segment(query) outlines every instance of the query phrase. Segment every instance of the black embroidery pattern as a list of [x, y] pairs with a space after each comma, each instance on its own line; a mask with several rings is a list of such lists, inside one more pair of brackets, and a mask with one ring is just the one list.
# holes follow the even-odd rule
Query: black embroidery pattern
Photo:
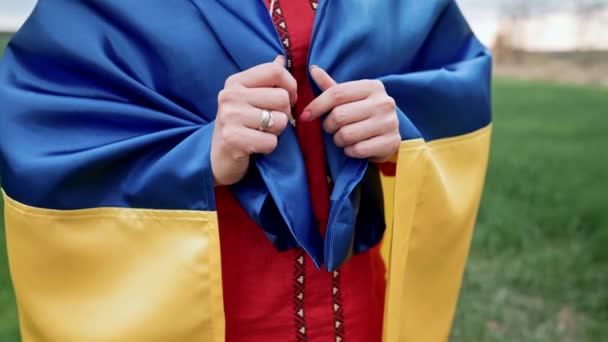
[[341, 293], [341, 276], [339, 271], [334, 271], [332, 275], [332, 306], [334, 321], [334, 333], [336, 342], [345, 342], [344, 312], [343, 307], [343, 303]]
[[304, 308], [305, 282], [305, 252], [302, 248], [296, 251], [296, 258], [294, 268], [293, 302], [294, 315], [295, 319], [296, 339], [297, 342], [306, 342], [308, 341]]
[[[307, 329], [305, 315], [305, 284], [306, 280], [305, 273], [306, 252], [302, 249], [298, 249], [295, 254], [293, 292], [293, 304], [295, 329], [297, 342], [308, 342]], [[334, 271], [332, 275], [332, 309], [334, 321], [334, 333], [336, 342], [345, 342], [344, 314], [340, 282], [340, 271]], [[276, 27], [287, 56], [288, 68], [291, 72], [293, 63], [292, 45], [289, 32], [281, 6], [280, 0], [275, 0], [272, 16], [273, 21]], [[313, 11], [316, 11], [318, 4], [318, 0], [309, 0]]]
[[286, 21], [282, 9], [280, 0], [275, 0], [274, 7], [272, 14], [272, 19], [278, 32], [283, 46], [286, 52], [287, 58], [287, 65], [289, 70], [292, 71], [293, 56], [292, 51], [292, 44]]
[[[300, 249], [295, 252], [294, 271], [293, 294], [294, 325], [296, 336], [296, 342], [308, 342], [304, 302], [305, 296], [305, 251]], [[272, 15], [272, 19], [277, 30], [283, 46], [286, 52], [288, 69], [292, 72], [293, 61], [292, 44], [289, 32], [282, 8], [280, 0], [275, 0]]]
[[312, 7], [315, 12], [318, 6], [318, 0], [310, 0], [311, 7]]

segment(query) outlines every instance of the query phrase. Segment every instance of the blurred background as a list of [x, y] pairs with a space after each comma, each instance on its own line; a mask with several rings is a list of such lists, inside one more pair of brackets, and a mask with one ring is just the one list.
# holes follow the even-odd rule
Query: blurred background
[[[608, 0], [458, 0], [479, 39], [493, 49], [495, 57], [494, 100], [494, 134], [491, 161], [481, 210], [467, 269], [451, 341], [608, 341]], [[4, 231], [0, 226], [0, 342], [19, 341], [17, 315], [7, 264]], [[0, 0], [0, 55], [12, 32], [18, 29], [35, 4], [35, 0]]]

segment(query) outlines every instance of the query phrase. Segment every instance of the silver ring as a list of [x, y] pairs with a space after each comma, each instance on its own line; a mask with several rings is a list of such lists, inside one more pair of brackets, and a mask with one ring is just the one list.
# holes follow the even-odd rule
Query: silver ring
[[267, 110], [262, 110], [261, 121], [259, 126], [259, 130], [261, 131], [265, 131], [273, 127], [274, 123], [273, 117], [272, 116], [272, 112]]

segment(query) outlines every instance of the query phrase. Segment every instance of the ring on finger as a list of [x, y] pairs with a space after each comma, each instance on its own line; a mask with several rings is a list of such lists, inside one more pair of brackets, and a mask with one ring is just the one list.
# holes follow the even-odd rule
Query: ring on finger
[[265, 131], [273, 127], [274, 126], [274, 122], [272, 114], [272, 112], [268, 110], [262, 110], [260, 124], [258, 129], [261, 131]]

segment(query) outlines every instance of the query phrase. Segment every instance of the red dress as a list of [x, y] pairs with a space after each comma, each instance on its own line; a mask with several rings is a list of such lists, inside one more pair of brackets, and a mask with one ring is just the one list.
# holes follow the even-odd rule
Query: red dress
[[[365, 253], [356, 256], [338, 271], [330, 273], [325, 270], [318, 270], [308, 256], [300, 248], [280, 253], [274, 248], [261, 229], [246, 214], [227, 188], [218, 188], [216, 192], [221, 244], [227, 342], [271, 342], [275, 341], [346, 342], [381, 342], [385, 287], [385, 267], [377, 247]], [[273, 18], [290, 61], [290, 70], [298, 82], [298, 102], [295, 109], [298, 114], [314, 97], [306, 75], [306, 63], [317, 0], [296, 0], [282, 1], [276, 0]], [[329, 196], [320, 121], [309, 123], [298, 122], [297, 131], [306, 166], [315, 216], [323, 232], [328, 218]]]

